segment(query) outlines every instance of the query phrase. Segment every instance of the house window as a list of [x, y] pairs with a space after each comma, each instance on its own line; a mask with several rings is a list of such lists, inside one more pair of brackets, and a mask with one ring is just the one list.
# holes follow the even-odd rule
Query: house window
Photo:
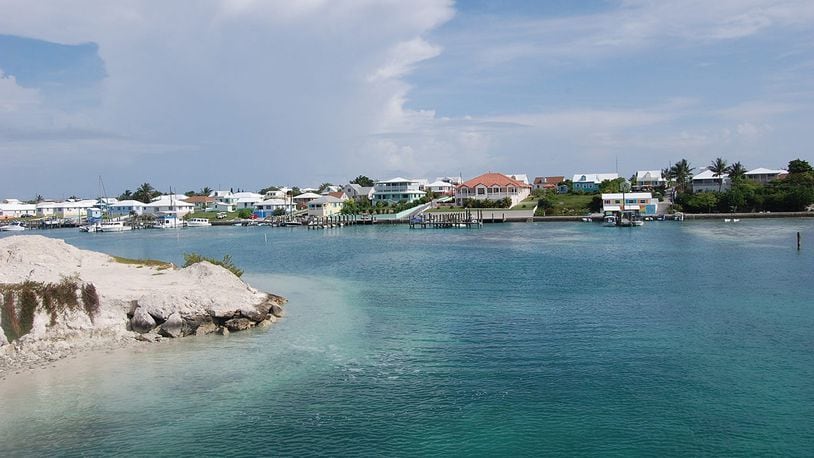
[[477, 193], [478, 195], [482, 195], [486, 194], [486, 189], [484, 188], [477, 188]]

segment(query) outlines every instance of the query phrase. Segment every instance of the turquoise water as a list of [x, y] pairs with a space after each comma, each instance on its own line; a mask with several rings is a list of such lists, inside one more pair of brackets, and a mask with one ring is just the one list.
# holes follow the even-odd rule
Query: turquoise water
[[[734, 225], [720, 222], [654, 222], [635, 230], [576, 223], [487, 225], [473, 230], [411, 230], [403, 226], [345, 228], [325, 231], [234, 227], [86, 235], [71, 231], [42, 232], [81, 247], [129, 257], [182, 261], [182, 253], [192, 251], [219, 257], [229, 252], [252, 285], [290, 297], [286, 318], [268, 330], [181, 340], [153, 347], [149, 352], [127, 351], [83, 358], [0, 383], [0, 454], [5, 455], [412, 455], [511, 455], [572, 454], [595, 455], [811, 455], [814, 443], [814, 220], [747, 220]], [[803, 251], [795, 251], [795, 232], [803, 232]]]

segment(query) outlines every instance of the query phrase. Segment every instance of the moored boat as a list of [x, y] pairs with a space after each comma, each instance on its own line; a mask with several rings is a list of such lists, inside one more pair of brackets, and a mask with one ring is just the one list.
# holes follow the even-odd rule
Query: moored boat
[[204, 227], [211, 226], [211, 224], [209, 220], [205, 218], [191, 218], [184, 223], [188, 227]]
[[13, 222], [7, 225], [1, 226], [0, 227], [0, 231], [22, 231], [26, 230], [26, 228], [23, 222], [19, 221], [15, 222]]
[[103, 222], [99, 225], [98, 231], [103, 232], [122, 232], [132, 230], [132, 226], [125, 225], [123, 221], [109, 221]]

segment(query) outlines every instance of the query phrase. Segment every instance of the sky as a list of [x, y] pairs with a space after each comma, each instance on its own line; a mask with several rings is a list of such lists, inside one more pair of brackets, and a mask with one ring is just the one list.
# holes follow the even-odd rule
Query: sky
[[114, 195], [148, 182], [160, 190], [182, 192], [204, 188], [257, 190], [272, 185], [317, 186], [323, 182], [344, 183], [361, 174], [372, 178], [461, 176], [465, 179], [490, 171], [537, 176], [618, 171], [628, 177], [636, 170], [662, 169], [685, 157], [697, 168], [719, 157], [751, 167], [782, 168], [795, 157], [814, 162], [814, 2], [807, 0], [602, 0], [571, 1], [301, 0], [297, 1], [225, 0], [73, 0], [0, 0], [0, 135], [0, 198], [99, 196], [101, 178], [107, 194]]

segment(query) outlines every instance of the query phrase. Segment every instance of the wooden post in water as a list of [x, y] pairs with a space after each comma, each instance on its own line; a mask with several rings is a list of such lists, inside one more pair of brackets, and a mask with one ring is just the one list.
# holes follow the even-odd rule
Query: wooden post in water
[[801, 249], [801, 235], [799, 231], [797, 233], [797, 250], [800, 251]]

